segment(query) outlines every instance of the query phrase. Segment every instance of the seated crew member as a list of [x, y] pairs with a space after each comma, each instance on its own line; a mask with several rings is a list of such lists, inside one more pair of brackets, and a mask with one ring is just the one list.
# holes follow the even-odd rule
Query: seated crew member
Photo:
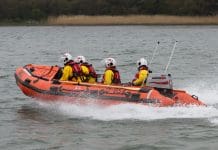
[[97, 80], [97, 75], [92, 65], [93, 64], [90, 64], [87, 62], [85, 57], [83, 56], [77, 56], [74, 60], [75, 62], [80, 64], [81, 70], [80, 80], [83, 82], [95, 83]]
[[135, 77], [132, 82], [133, 85], [137, 86], [141, 86], [145, 83], [146, 83], [147, 78], [149, 74], [148, 68], [147, 65], [147, 60], [143, 58], [140, 58], [137, 62], [138, 67], [138, 71], [135, 76]]
[[66, 53], [60, 58], [64, 59], [64, 67], [62, 71], [62, 75], [60, 79], [62, 81], [64, 81], [71, 80], [73, 76], [73, 70], [71, 65], [69, 65], [73, 62], [72, 57], [69, 53]]
[[114, 84], [120, 84], [121, 82], [119, 71], [116, 68], [116, 62], [114, 58], [106, 58], [105, 61], [105, 65], [106, 69], [103, 76], [102, 83], [105, 84], [109, 85]]
[[79, 64], [74, 62], [72, 59], [72, 57], [69, 53], [65, 53], [62, 58], [63, 60], [64, 58], [64, 67], [62, 71], [62, 75], [60, 79], [61, 81], [65, 81], [70, 80], [76, 82], [81, 82], [79, 78], [78, 77], [81, 73], [81, 69]]

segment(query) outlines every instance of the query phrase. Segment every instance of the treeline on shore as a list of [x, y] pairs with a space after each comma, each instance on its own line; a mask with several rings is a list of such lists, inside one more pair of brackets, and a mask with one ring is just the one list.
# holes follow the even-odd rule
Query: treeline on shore
[[166, 15], [192, 16], [212, 16], [218, 14], [218, 0], [0, 0], [0, 20], [22, 21], [27, 20], [39, 20], [46, 19], [50, 16], [73, 15], [87, 15], [91, 16], [100, 15], [109, 15], [113, 16], [118, 15], [155, 15], [159, 14]]

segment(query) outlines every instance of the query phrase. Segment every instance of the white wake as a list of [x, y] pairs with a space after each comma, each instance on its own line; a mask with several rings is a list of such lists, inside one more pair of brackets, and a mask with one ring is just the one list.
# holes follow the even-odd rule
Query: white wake
[[209, 120], [213, 125], [218, 125], [218, 90], [218, 86], [211, 88], [202, 88], [206, 86], [202, 84], [197, 86], [193, 84], [185, 89], [190, 93], [197, 95], [202, 101], [208, 105], [207, 107], [200, 106], [176, 107], [153, 107], [145, 106], [138, 104], [123, 104], [105, 107], [100, 106], [96, 105], [91, 105], [83, 106], [71, 104], [61, 103], [61, 102], [49, 104], [45, 103], [40, 103], [41, 106], [50, 109], [54, 110], [57, 112], [66, 116], [80, 118], [88, 118], [98, 120], [108, 121], [119, 120], [131, 119], [144, 120], [155, 120], [159, 119], [180, 118], [203, 118]]

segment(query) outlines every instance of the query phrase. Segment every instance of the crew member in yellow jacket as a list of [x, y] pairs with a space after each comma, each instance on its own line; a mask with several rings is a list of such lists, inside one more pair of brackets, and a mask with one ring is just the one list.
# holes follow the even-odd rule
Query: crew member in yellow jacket
[[62, 75], [60, 79], [62, 81], [66, 81], [71, 79], [73, 74], [73, 70], [71, 65], [70, 64], [72, 60], [73, 62], [72, 57], [69, 53], [66, 53], [60, 58], [64, 59], [64, 67], [62, 71]]
[[77, 56], [74, 60], [75, 62], [80, 64], [81, 70], [81, 75], [80, 73], [79, 77], [82, 82], [95, 83], [97, 80], [97, 75], [92, 65], [93, 64], [90, 64], [87, 62], [85, 57], [83, 56]]
[[147, 78], [149, 74], [149, 73], [147, 65], [147, 60], [143, 58], [139, 58], [141, 59], [137, 61], [138, 68], [138, 72], [136, 73], [135, 77], [132, 82], [133, 85], [138, 86], [144, 85], [144, 83], [146, 83]]
[[102, 83], [105, 84], [109, 85], [114, 84], [120, 84], [121, 82], [119, 71], [116, 68], [116, 62], [114, 58], [106, 58], [105, 61], [105, 65], [106, 69], [103, 76]]
[[79, 79], [79, 75], [80, 75], [82, 71], [81, 70], [80, 64], [76, 63], [72, 60], [72, 56], [68, 53], [65, 53], [63, 57], [60, 58], [64, 59], [64, 68], [62, 70], [62, 75], [60, 79], [62, 81], [68, 81], [81, 82], [80, 77]]

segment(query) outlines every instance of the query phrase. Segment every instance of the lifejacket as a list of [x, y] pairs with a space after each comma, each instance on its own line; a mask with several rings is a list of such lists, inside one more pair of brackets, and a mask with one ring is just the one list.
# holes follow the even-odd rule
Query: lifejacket
[[87, 67], [89, 71], [89, 75], [87, 76], [90, 76], [94, 78], [97, 78], [97, 75], [95, 71], [93, 66], [91, 65], [93, 64], [83, 63], [82, 66], [86, 66]]
[[[120, 75], [118, 70], [115, 69], [117, 68], [108, 68], [104, 71], [111, 70], [114, 74], [114, 79], [113, 77], [112, 83], [119, 84], [121, 83], [121, 80]], [[104, 75], [103, 78], [102, 83], [104, 83], [104, 79], [105, 81], [104, 77], [105, 79]]]
[[70, 61], [64, 65], [68, 65], [72, 67], [73, 71], [73, 75], [71, 76], [76, 77], [77, 77], [82, 75], [82, 71], [79, 63], [77, 63], [73, 61]]
[[148, 67], [145, 65], [138, 67], [138, 71], [143, 70], [148, 70]]

